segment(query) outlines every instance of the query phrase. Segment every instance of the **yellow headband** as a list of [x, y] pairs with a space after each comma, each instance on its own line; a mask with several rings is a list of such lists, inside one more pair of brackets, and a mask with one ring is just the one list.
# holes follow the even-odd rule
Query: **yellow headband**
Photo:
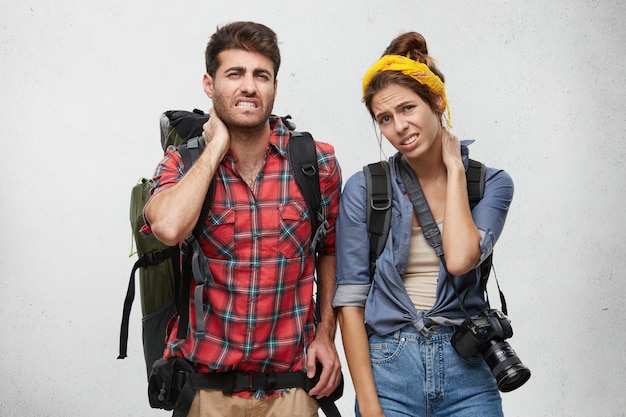
[[412, 78], [428, 88], [434, 93], [440, 96], [443, 100], [444, 110], [447, 110], [447, 124], [451, 129], [450, 111], [446, 97], [444, 84], [440, 78], [430, 70], [428, 66], [422, 63], [403, 56], [395, 55], [385, 55], [371, 66], [365, 74], [363, 81], [363, 95], [365, 95], [368, 87], [374, 75], [379, 72], [388, 71], [396, 71]]

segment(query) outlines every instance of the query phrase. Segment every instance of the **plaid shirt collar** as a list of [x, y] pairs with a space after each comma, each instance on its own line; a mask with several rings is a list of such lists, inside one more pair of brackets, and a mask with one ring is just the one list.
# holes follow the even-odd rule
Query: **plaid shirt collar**
[[290, 133], [288, 129], [281, 119], [281, 118], [275, 115], [271, 115], [269, 119], [270, 126], [271, 132], [270, 136], [269, 143], [275, 150], [285, 158], [289, 157], [288, 156], [287, 149], [287, 145], [290, 135]]

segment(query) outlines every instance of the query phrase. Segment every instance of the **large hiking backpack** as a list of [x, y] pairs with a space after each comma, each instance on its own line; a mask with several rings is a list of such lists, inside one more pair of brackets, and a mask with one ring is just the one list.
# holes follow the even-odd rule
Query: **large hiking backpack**
[[[142, 325], [144, 356], [148, 377], [154, 362], [162, 357], [165, 349], [166, 327], [169, 320], [177, 313], [181, 316], [178, 337], [185, 338], [188, 325], [188, 304], [191, 281], [191, 271], [183, 265], [182, 272], [180, 263], [181, 249], [179, 245], [167, 246], [153, 236], [145, 236], [139, 232], [144, 223], [142, 210], [150, 197], [150, 191], [153, 185], [152, 180], [144, 178], [131, 190], [130, 220], [138, 257], [132, 269], [123, 308], [118, 359], [127, 357], [127, 348], [130, 312], [135, 296], [135, 274], [139, 269], [140, 294], [142, 313]], [[324, 236], [327, 225], [322, 212], [316, 149], [313, 137], [309, 133], [293, 131], [295, 127], [288, 116], [281, 118], [290, 129], [291, 139], [288, 143], [288, 151], [291, 170], [307, 205], [312, 224], [311, 248], [314, 255], [318, 244]], [[186, 170], [198, 159], [204, 147], [202, 136], [203, 125], [210, 117], [200, 110], [188, 111], [174, 110], [163, 113], [160, 120], [161, 134], [161, 144], [164, 152], [170, 144], [178, 148]], [[215, 180], [208, 191], [199, 219], [193, 234], [198, 236], [208, 212], [213, 195]]]

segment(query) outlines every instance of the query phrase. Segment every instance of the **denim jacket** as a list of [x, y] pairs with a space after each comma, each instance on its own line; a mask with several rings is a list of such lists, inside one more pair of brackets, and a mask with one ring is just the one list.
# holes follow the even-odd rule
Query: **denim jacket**
[[[412, 203], [404, 196], [405, 190], [398, 168], [399, 154], [395, 154], [390, 160], [391, 179], [393, 194], [391, 229], [384, 249], [376, 262], [376, 270], [371, 286], [369, 267], [369, 241], [366, 222], [366, 208], [367, 194], [365, 177], [362, 171], [352, 175], [346, 183], [341, 199], [336, 226], [337, 239], [336, 244], [337, 273], [333, 307], [358, 306], [366, 308], [364, 314], [368, 331], [384, 336], [412, 323], [419, 331], [431, 323], [458, 324], [464, 317], [458, 299], [446, 276], [445, 268], [440, 267], [434, 307], [427, 311], [417, 311], [407, 293], [403, 280], [408, 261], [413, 209]], [[467, 312], [472, 316], [478, 315], [488, 307], [480, 283], [480, 264], [492, 253], [495, 243], [501, 234], [513, 195], [513, 181], [505, 171], [487, 167], [484, 197], [472, 210], [472, 216], [480, 234], [481, 259], [476, 268], [463, 275], [452, 277]], [[461, 141], [463, 161], [467, 170], [468, 146], [473, 141]]]

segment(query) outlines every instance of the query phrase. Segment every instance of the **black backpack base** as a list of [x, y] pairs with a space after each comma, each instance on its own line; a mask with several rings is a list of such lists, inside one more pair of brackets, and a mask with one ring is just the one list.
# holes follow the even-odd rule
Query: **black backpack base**
[[[178, 311], [173, 296], [167, 303], [158, 310], [142, 318], [142, 333], [144, 356], [146, 364], [151, 364], [149, 368], [147, 366], [147, 375], [149, 376], [151, 371], [152, 365], [158, 360], [162, 358], [166, 345], [166, 332], [167, 326], [170, 320], [175, 317]], [[154, 335], [163, 335], [162, 340], [157, 340]]]

